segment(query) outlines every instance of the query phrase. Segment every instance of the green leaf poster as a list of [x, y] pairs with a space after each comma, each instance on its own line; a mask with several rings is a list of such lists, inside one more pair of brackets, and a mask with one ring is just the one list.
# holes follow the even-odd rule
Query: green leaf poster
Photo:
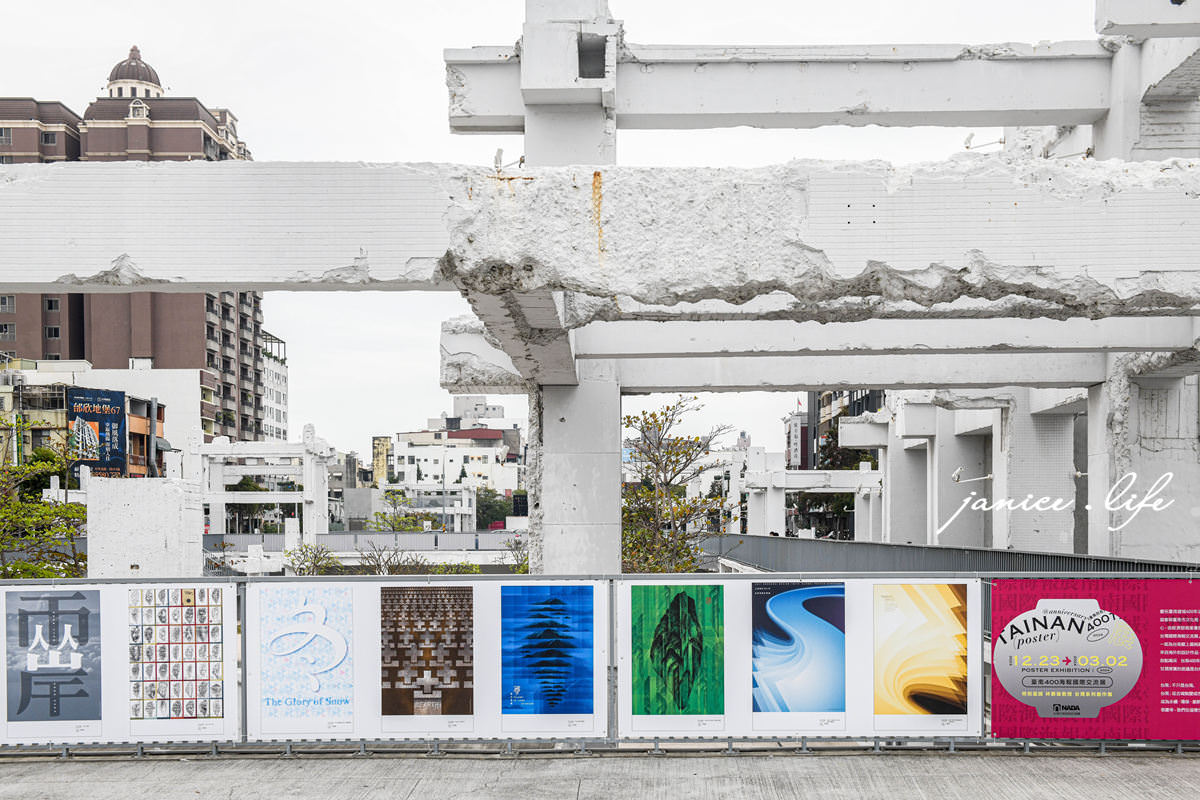
[[724, 664], [723, 587], [718, 585], [633, 585], [631, 589], [632, 674], [631, 679], [633, 713], [647, 715], [724, 715]]

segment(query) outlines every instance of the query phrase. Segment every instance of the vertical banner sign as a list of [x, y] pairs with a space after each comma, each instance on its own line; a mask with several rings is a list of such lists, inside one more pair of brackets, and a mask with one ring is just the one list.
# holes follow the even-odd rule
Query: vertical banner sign
[[1200, 725], [1200, 586], [1188, 580], [1095, 579], [1091, 580], [1003, 580], [994, 582], [992, 594], [993, 679], [992, 734], [998, 737], [1106, 739], [1195, 739]]
[[263, 733], [316, 734], [352, 730], [354, 720], [353, 643], [353, 607], [350, 587], [315, 584], [292, 586], [262, 586], [259, 593], [260, 720]]
[[8, 722], [101, 721], [101, 684], [100, 594], [97, 590], [77, 591], [42, 591], [36, 587], [6, 592], [7, 712]]
[[98, 477], [121, 477], [127, 474], [126, 457], [127, 430], [126, 425], [125, 396], [123, 392], [71, 387], [67, 389], [67, 421], [70, 439], [69, 458], [79, 463], [73, 465], [74, 475], [78, 478], [78, 464], [84, 464]]

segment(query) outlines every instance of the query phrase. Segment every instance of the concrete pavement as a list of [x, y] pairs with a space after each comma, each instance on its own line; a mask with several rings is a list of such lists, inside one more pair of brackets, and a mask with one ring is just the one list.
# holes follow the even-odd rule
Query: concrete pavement
[[653, 800], [657, 798], [736, 798], [743, 800], [819, 797], [823, 800], [846, 798], [929, 799], [986, 797], [1076, 800], [1180, 798], [1200, 793], [1200, 757], [1160, 755], [1024, 755], [1009, 753], [688, 756], [679, 754], [663, 757], [637, 755], [518, 757], [350, 757], [252, 758], [157, 757], [145, 759], [7, 759], [0, 761], [0, 798], [85, 798], [91, 800], [193, 800], [200, 798], [352, 800], [440, 800], [454, 798], [540, 798]]

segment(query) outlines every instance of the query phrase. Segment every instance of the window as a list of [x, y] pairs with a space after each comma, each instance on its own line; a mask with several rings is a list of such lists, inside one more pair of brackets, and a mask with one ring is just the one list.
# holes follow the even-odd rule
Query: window
[[0, 145], [12, 145], [12, 128], [0, 128]]
[[60, 299], [58, 298], [49, 297], [44, 299], [44, 309], [48, 312], [56, 312], [60, 311]]
[[42, 132], [41, 137], [41, 144], [45, 146], [53, 146], [57, 145], [57, 132]]
[[15, 324], [11, 323], [0, 323], [0, 341], [15, 341]]
[[60, 353], [45, 353], [42, 360], [60, 360], [61, 358]]
[[117, 90], [117, 94], [118, 98], [123, 96], [123, 88], [118, 86]]
[[14, 164], [13, 157], [9, 155], [0, 155], [0, 164]]
[[60, 326], [45, 326], [45, 339], [60, 339]]
[[0, 295], [0, 313], [15, 313], [15, 295]]

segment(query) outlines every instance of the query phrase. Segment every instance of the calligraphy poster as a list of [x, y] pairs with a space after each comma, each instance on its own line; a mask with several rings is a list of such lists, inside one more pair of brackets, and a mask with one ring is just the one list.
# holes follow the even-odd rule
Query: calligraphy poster
[[1086, 580], [996, 580], [992, 590], [993, 697], [991, 732], [996, 737], [1093, 739], [1194, 740], [1200, 727], [1200, 587], [1189, 580], [1090, 579]]
[[380, 591], [381, 632], [381, 713], [385, 727], [389, 719], [428, 717], [456, 718], [467, 731], [469, 718], [474, 714], [474, 683], [475, 679], [473, 586], [447, 586], [383, 587]]
[[271, 733], [323, 733], [353, 730], [354, 717], [353, 601], [351, 587], [316, 583], [291, 586], [261, 586], [257, 594], [258, 604], [259, 713], [263, 732]]
[[594, 673], [593, 608], [594, 587], [588, 585], [560, 585], [526, 584], [505, 586], [501, 590], [501, 655], [502, 713], [506, 715], [560, 714], [571, 715], [591, 715], [594, 711], [593, 684]]
[[102, 682], [101, 661], [100, 592], [96, 590], [45, 590], [30, 588], [6, 592], [7, 720], [11, 722], [100, 721], [102, 712], [101, 692]]

